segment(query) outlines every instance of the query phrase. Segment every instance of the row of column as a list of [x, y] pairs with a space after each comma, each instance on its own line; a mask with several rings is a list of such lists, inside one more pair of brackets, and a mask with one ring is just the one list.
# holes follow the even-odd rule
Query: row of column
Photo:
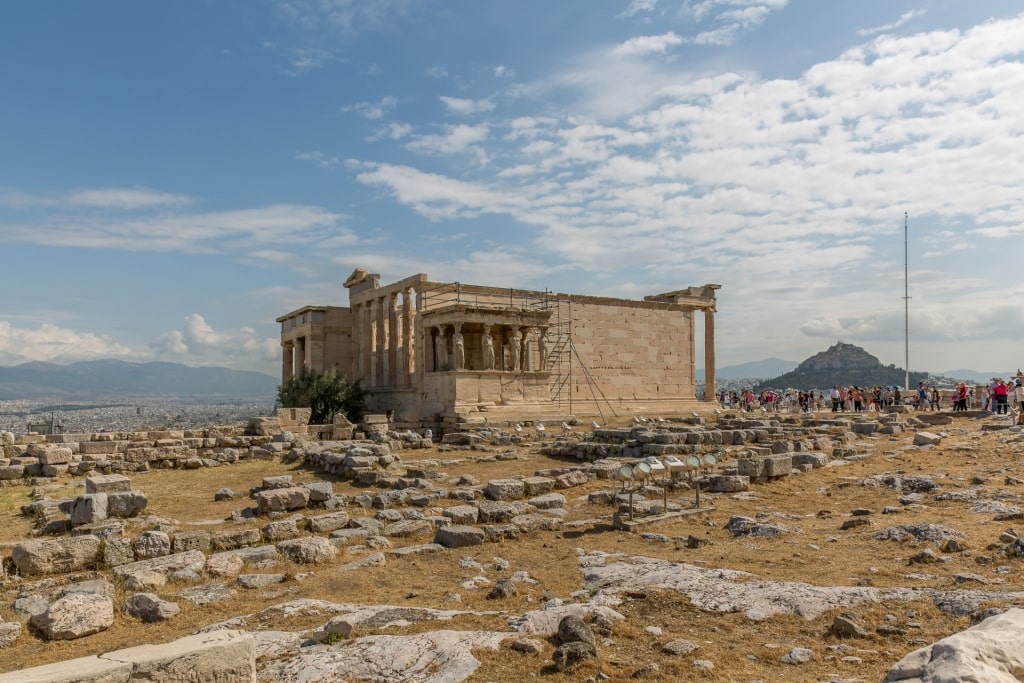
[[368, 387], [387, 386], [405, 386], [410, 384], [415, 366], [415, 356], [413, 334], [413, 325], [421, 300], [418, 291], [415, 296], [416, 306], [412, 306], [414, 287], [406, 287], [401, 291], [402, 303], [400, 310], [398, 304], [399, 291], [393, 291], [368, 301], [353, 305], [352, 309], [355, 352], [356, 375], [362, 378]]
[[[510, 372], [527, 372], [544, 370], [547, 364], [548, 352], [547, 328], [530, 326], [524, 327], [508, 327], [497, 340], [492, 332], [493, 325], [483, 324], [479, 339], [479, 345], [474, 345], [477, 356], [467, 364], [466, 343], [462, 330], [464, 323], [453, 323], [450, 344], [447, 332], [448, 325], [433, 327], [433, 371], [442, 371], [470, 369], [479, 370], [496, 370]], [[535, 340], [538, 351], [535, 355], [531, 350]], [[536, 358], [537, 367], [533, 367]]]
[[286, 341], [282, 343], [283, 352], [282, 357], [282, 379], [283, 383], [289, 382], [295, 375], [300, 374], [303, 369], [310, 366], [311, 359], [307, 356], [309, 347], [304, 336], [292, 341]]

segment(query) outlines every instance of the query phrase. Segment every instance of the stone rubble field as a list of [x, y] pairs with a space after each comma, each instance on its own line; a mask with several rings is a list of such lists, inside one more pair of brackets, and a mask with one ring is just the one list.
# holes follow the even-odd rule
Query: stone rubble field
[[[538, 430], [469, 426], [435, 443], [419, 434], [378, 432], [373, 439], [323, 442], [285, 432], [252, 437], [224, 428], [175, 432], [109, 433], [17, 444], [8, 433], [0, 466], [4, 574], [0, 602], [0, 683], [11, 681], [295, 681], [655, 681], [1018, 681], [1024, 666], [1024, 561], [1024, 434], [1007, 420], [983, 414], [738, 415], [710, 414], [672, 419], [620, 419], [593, 428], [574, 423], [540, 438]], [[677, 463], [679, 473], [660, 472], [658, 463]]]

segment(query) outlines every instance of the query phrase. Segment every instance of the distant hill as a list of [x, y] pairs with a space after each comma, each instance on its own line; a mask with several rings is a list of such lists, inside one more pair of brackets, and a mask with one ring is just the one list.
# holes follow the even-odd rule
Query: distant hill
[[[863, 349], [852, 344], [838, 342], [830, 348], [803, 361], [792, 371], [766, 381], [755, 387], [755, 391], [771, 388], [780, 389], [792, 388], [815, 389], [827, 389], [834, 385], [857, 386], [903, 386], [905, 379], [905, 371], [893, 365], [884, 366], [877, 358]], [[928, 378], [928, 373], [910, 372], [910, 383], [912, 387]]]
[[1012, 371], [1003, 371], [981, 372], [965, 369], [959, 369], [946, 371], [938, 374], [943, 377], [977, 383], [987, 383], [993, 378], [1008, 378], [1016, 375], [1016, 370]]
[[32, 362], [14, 366], [0, 366], [0, 400], [56, 400], [87, 401], [99, 398], [112, 399], [135, 397], [180, 397], [205, 398], [228, 397], [275, 397], [279, 379], [260, 372], [240, 371], [222, 367], [193, 367], [167, 362], [134, 363], [116, 360], [97, 360], [64, 365], [42, 362]]
[[[798, 366], [797, 362], [772, 357], [757, 361], [753, 361], [735, 365], [716, 367], [716, 379], [727, 380], [754, 378], [766, 378], [775, 377], [792, 370]], [[694, 375], [698, 378], [704, 378], [704, 369], [699, 368]]]

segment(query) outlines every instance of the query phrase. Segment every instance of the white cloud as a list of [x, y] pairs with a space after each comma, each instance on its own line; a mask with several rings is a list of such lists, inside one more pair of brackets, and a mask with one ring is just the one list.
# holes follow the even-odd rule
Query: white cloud
[[[801, 330], [809, 338], [877, 339], [882, 345], [902, 343], [902, 218], [909, 210], [913, 234], [935, 224], [951, 234], [938, 240], [915, 235], [914, 258], [929, 261], [929, 268], [958, 268], [957, 255], [991, 250], [1001, 262], [1024, 256], [1016, 242], [991, 245], [991, 239], [1018, 234], [1024, 224], [1024, 169], [1016, 160], [1023, 143], [1024, 73], [1018, 37], [1024, 34], [1024, 16], [984, 23], [967, 31], [937, 31], [902, 37], [882, 36], [811, 68], [798, 78], [765, 80], [748, 73], [693, 74], [636, 60], [608, 60], [608, 51], [591, 53], [524, 90], [529, 95], [567, 94], [563, 114], [489, 119], [487, 136], [478, 131], [465, 145], [486, 154], [491, 164], [450, 176], [402, 165], [356, 164], [358, 182], [382, 189], [428, 219], [450, 221], [492, 214], [518, 221], [535, 256], [559, 271], [585, 271], [590, 282], [624, 270], [666, 291], [687, 283], [724, 280], [721, 324], [774, 339], [778, 325]], [[960, 325], [984, 326], [986, 318], [972, 314], [993, 308], [975, 294], [991, 284], [948, 272], [913, 296], [920, 335], [941, 335]], [[746, 27], [787, 3], [733, 2], [690, 7]], [[441, 135], [417, 139], [420, 151], [454, 151]], [[832, 302], [836, 315], [821, 315], [821, 299]], [[936, 309], [955, 316], [927, 325]], [[742, 343], [728, 338], [722, 349]]]
[[633, 17], [641, 13], [651, 12], [656, 8], [658, 0], [631, 0], [630, 4], [627, 7], [619, 16], [619, 18], [626, 17]]
[[874, 27], [857, 30], [858, 35], [863, 36], [867, 36], [892, 31], [927, 13], [927, 10], [921, 9], [916, 10], [911, 10], [904, 13], [894, 22]]
[[6, 321], [0, 321], [0, 364], [9, 365], [33, 361], [60, 362], [70, 362], [114, 357], [129, 358], [135, 355], [130, 349], [117, 343], [107, 336], [86, 332], [80, 332], [48, 323], [42, 324], [35, 328], [19, 328]]
[[611, 50], [611, 54], [616, 57], [629, 57], [642, 56], [654, 53], [664, 54], [668, 48], [682, 44], [684, 40], [673, 31], [660, 35], [636, 37], [626, 41], [616, 46]]
[[281, 204], [259, 208], [205, 213], [183, 213], [153, 217], [136, 217], [77, 215], [47, 220], [53, 222], [3, 226], [3, 241], [56, 246], [100, 248], [142, 251], [218, 252], [228, 249], [246, 250], [274, 244], [309, 244], [350, 234], [340, 225], [345, 217], [318, 207]]
[[187, 364], [212, 365], [240, 368], [260, 367], [273, 371], [272, 363], [280, 356], [280, 339], [275, 337], [261, 337], [250, 327], [245, 326], [234, 330], [216, 330], [197, 312], [184, 317], [182, 328], [169, 331], [154, 339], [149, 345], [150, 352], [158, 356]]
[[490, 127], [487, 123], [475, 125], [445, 125], [443, 134], [414, 136], [407, 145], [409, 149], [418, 152], [436, 155], [465, 154], [470, 153], [481, 162], [486, 161], [486, 154], [479, 145], [488, 139]]
[[443, 96], [438, 97], [449, 113], [464, 116], [492, 111], [495, 107], [494, 103], [488, 100], [476, 100]]
[[414, 0], [277, 0], [278, 9], [287, 19], [303, 30], [310, 32], [325, 32], [347, 34], [352, 34], [385, 26], [407, 14], [409, 10], [418, 3]]
[[344, 163], [335, 156], [329, 156], [322, 152], [318, 151], [311, 151], [309, 152], [296, 152], [295, 157], [296, 160], [309, 161], [314, 163], [323, 168], [332, 169]]
[[291, 75], [298, 75], [313, 70], [321, 68], [331, 61], [337, 59], [332, 52], [328, 50], [319, 48], [297, 48], [289, 51], [287, 57], [288, 67], [282, 70]]
[[385, 115], [396, 107], [397, 103], [397, 99], [391, 96], [386, 96], [375, 102], [360, 102], [349, 106], [343, 107], [342, 112], [354, 111], [358, 113], [368, 120], [377, 121], [383, 119]]
[[144, 188], [112, 188], [79, 190], [70, 194], [68, 200], [69, 204], [86, 207], [133, 210], [161, 206], [178, 206], [190, 204], [194, 201], [190, 197]]

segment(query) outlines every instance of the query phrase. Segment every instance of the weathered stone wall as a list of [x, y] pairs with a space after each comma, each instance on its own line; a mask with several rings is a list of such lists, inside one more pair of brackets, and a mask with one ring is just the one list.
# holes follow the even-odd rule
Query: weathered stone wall
[[[579, 297], [572, 298], [572, 338], [579, 358], [605, 396], [613, 402], [631, 403], [642, 402], [653, 404], [695, 400], [693, 349], [693, 313], [674, 306]], [[574, 379], [572, 388], [575, 413], [577, 404], [583, 407], [594, 400], [585, 379], [580, 372]]]

